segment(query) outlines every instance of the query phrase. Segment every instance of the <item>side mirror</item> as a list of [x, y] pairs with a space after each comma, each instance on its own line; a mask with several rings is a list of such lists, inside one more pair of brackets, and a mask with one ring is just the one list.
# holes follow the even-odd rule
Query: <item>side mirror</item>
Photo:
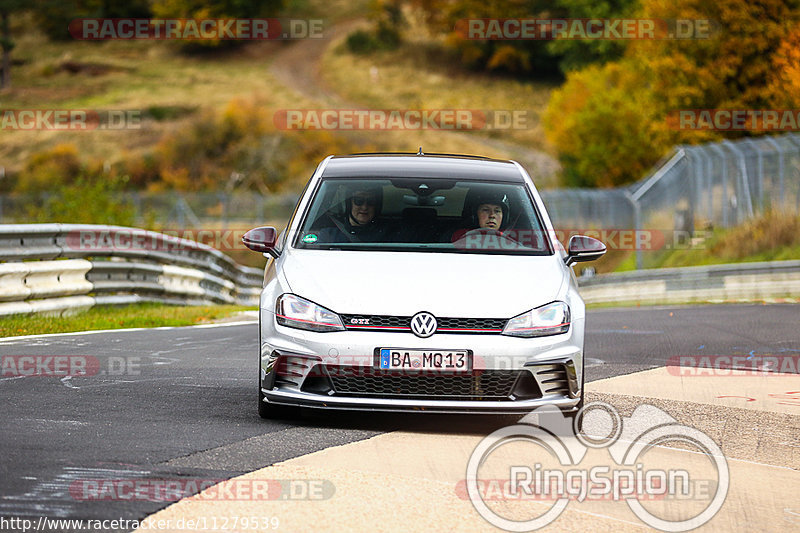
[[606, 246], [601, 241], [587, 236], [579, 235], [575, 235], [570, 238], [567, 254], [565, 261], [568, 266], [578, 262], [582, 262], [591, 261], [600, 258], [606, 251]]
[[272, 257], [277, 258], [279, 254], [275, 248], [278, 237], [278, 232], [274, 227], [268, 226], [254, 228], [248, 231], [242, 236], [242, 241], [246, 247], [253, 251], [264, 253], [269, 253]]

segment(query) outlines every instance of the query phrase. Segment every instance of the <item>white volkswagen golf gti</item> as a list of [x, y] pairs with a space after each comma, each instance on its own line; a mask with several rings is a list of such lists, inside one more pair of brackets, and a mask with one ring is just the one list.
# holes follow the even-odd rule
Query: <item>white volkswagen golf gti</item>
[[566, 251], [555, 238], [552, 224], [530, 176], [518, 163], [479, 157], [421, 154], [365, 154], [327, 157], [312, 175], [284, 232], [266, 226], [250, 230], [242, 239], [250, 249], [270, 255], [260, 299], [260, 360], [259, 413], [263, 418], [285, 413], [288, 406], [374, 411], [407, 411], [520, 414], [547, 403], [573, 415], [583, 403], [585, 306], [578, 293], [572, 263], [599, 258], [605, 251], [603, 243], [585, 236], [573, 236]]

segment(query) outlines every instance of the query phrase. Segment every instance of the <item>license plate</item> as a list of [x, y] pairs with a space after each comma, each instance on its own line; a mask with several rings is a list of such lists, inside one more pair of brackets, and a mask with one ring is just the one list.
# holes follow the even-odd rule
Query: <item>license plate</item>
[[470, 351], [466, 350], [411, 350], [403, 349], [381, 348], [379, 354], [378, 368], [390, 370], [407, 370], [418, 371], [425, 370], [458, 372], [471, 370], [472, 360]]

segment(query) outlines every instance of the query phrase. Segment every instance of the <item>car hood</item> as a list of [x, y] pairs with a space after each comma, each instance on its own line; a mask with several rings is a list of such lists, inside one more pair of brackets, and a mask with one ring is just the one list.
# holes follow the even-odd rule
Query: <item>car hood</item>
[[508, 318], [556, 299], [568, 273], [558, 255], [542, 256], [482, 255], [477, 254], [295, 250], [285, 255], [282, 269], [293, 293], [342, 314], [364, 314], [408, 316], [424, 310], [441, 317], [490, 318]]

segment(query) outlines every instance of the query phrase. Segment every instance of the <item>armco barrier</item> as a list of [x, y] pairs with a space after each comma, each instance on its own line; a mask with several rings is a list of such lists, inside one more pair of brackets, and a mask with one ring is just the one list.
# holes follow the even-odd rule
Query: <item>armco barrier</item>
[[[258, 306], [263, 273], [258, 269], [241, 266], [221, 252], [203, 244], [133, 228], [93, 225], [33, 224], [29, 225], [0, 225], [0, 290], [0, 315], [37, 312], [68, 313], [98, 304], [123, 304], [148, 301], [188, 305], [231, 303]], [[800, 260], [635, 271], [579, 278], [580, 292], [587, 303], [672, 303], [800, 298]], [[170, 242], [172, 246], [167, 250], [139, 247], [113, 248], [114, 235], [121, 232], [128, 235], [132, 232], [142, 232], [146, 237]], [[82, 246], [81, 238], [96, 236], [99, 231], [109, 240], [106, 246]]]
[[[220, 303], [258, 306], [263, 270], [240, 265], [218, 250], [200, 243], [139, 229], [114, 226], [58, 224], [32, 224], [27, 225], [0, 225], [0, 315], [37, 312], [66, 313], [88, 308], [97, 304], [122, 304], [148, 301], [188, 305]], [[140, 245], [119, 247], [117, 236], [125, 236], [129, 241], [132, 234]]]
[[580, 294], [587, 303], [623, 303], [668, 304], [672, 303], [768, 300], [800, 297], [800, 261], [778, 261], [715, 265], [696, 267], [657, 269], [598, 275], [590, 278], [579, 278]]

